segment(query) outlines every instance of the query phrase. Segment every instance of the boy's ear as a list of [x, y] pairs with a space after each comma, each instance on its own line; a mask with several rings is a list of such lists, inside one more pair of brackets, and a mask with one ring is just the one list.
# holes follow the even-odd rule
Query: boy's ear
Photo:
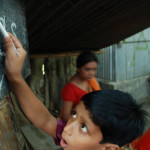
[[108, 143], [104, 145], [106, 146], [105, 147], [106, 149], [104, 150], [120, 150], [120, 147], [119, 146], [115, 144]]

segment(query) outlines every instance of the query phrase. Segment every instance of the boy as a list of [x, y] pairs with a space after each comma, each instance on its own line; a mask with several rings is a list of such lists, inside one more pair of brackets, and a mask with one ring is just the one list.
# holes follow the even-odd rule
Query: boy
[[[67, 124], [61, 120], [55, 118], [50, 114], [46, 108], [36, 96], [32, 92], [22, 77], [21, 73], [26, 53], [18, 39], [10, 33], [10, 38], [5, 38], [5, 68], [7, 77], [11, 84], [16, 95], [20, 105], [22, 109], [28, 118], [34, 125], [42, 130], [48, 134], [54, 137], [56, 144], [60, 144], [65, 150], [119, 150], [121, 146], [132, 141], [142, 133], [145, 125], [145, 112], [140, 108], [141, 106], [137, 104], [130, 95], [122, 92], [121, 91], [109, 90], [96, 91], [88, 94], [83, 97], [81, 102], [75, 107], [72, 113], [72, 116], [67, 123]], [[13, 47], [12, 41], [13, 41], [17, 50], [18, 51], [14, 52]]]

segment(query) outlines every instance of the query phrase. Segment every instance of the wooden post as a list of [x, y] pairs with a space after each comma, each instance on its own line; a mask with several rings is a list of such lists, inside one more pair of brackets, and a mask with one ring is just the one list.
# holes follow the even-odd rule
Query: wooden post
[[58, 108], [59, 110], [59, 105], [57, 100], [58, 100], [60, 92], [59, 94], [58, 91], [58, 87], [57, 83], [58, 83], [57, 71], [56, 67], [57, 67], [56, 63], [56, 59], [54, 58], [48, 58], [47, 65], [46, 65], [48, 72], [49, 83], [49, 87], [50, 103], [50, 108], [52, 112], [50, 113], [54, 112], [54, 114], [60, 113], [57, 111], [59, 111]]
[[28, 83], [30, 87], [36, 96], [44, 103], [44, 96], [43, 96], [45, 92], [43, 91], [45, 90], [44, 87], [44, 78], [42, 70], [42, 65], [44, 65], [44, 58], [40, 58], [36, 59], [31, 59], [30, 64], [31, 62], [31, 74], [29, 78], [28, 79]]

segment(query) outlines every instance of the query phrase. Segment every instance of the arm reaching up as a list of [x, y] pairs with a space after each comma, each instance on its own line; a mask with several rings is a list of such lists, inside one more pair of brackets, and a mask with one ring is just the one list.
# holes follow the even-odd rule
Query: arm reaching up
[[[5, 59], [5, 69], [7, 77], [11, 84], [15, 93], [19, 103], [23, 111], [28, 118], [34, 125], [55, 138], [56, 138], [56, 131], [57, 121], [49, 112], [43, 104], [33, 93], [24, 80], [22, 76], [22, 69], [26, 55], [26, 51], [23, 48], [20, 42], [14, 35], [10, 34], [10, 38], [8, 37], [4, 39], [5, 43], [5, 55], [4, 53]], [[13, 46], [13, 42], [16, 48], [16, 51], [14, 51]]]

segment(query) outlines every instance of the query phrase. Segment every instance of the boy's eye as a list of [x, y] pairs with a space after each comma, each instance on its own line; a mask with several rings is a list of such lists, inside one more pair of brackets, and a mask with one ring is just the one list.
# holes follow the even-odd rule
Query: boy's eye
[[82, 124], [82, 131], [86, 133], [87, 133], [87, 128], [85, 124]]
[[72, 114], [73, 118], [77, 118], [77, 115], [75, 111], [72, 111]]

